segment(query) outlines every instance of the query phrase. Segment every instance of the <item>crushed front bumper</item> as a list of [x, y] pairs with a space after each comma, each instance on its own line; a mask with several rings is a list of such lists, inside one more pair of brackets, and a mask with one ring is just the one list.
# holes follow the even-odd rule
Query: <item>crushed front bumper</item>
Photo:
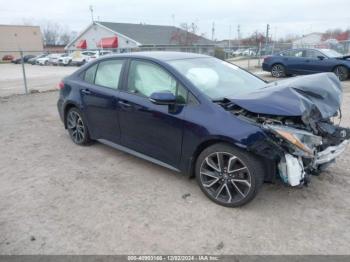
[[305, 167], [301, 158], [301, 157], [294, 156], [286, 153], [278, 164], [278, 168], [280, 176], [285, 183], [292, 186], [296, 186], [304, 184], [308, 181], [307, 177], [311, 174], [309, 170], [320, 170], [319, 168], [323, 165], [329, 164], [334, 161], [337, 157], [343, 153], [349, 143], [349, 140], [345, 140], [337, 146], [328, 146], [325, 150], [321, 151], [316, 154], [312, 163], [310, 167]]
[[349, 143], [349, 140], [344, 140], [342, 143], [336, 146], [331, 146], [322, 151], [317, 153], [315, 158], [314, 165], [314, 166], [318, 166], [332, 161], [336, 158], [341, 154], [342, 154], [346, 147]]

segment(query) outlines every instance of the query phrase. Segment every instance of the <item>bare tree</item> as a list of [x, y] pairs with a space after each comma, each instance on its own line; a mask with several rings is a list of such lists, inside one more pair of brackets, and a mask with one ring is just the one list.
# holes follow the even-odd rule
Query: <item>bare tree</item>
[[61, 32], [59, 40], [59, 44], [66, 45], [72, 41], [77, 35], [77, 32], [75, 31], [70, 31], [68, 27], [64, 27], [66, 28]]
[[193, 45], [199, 41], [200, 37], [200, 36], [197, 35], [198, 27], [195, 23], [191, 22], [193, 23], [187, 24], [189, 23], [184, 23], [180, 24], [180, 28], [177, 28], [172, 34], [171, 39], [170, 41], [180, 45]]
[[62, 31], [61, 26], [57, 23], [49, 21], [48, 21], [41, 26], [42, 33], [45, 45], [55, 45], [59, 44], [61, 32]]

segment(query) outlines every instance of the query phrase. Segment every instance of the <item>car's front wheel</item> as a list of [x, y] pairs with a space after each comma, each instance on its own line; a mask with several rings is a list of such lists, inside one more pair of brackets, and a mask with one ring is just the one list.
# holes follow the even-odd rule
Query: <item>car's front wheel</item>
[[237, 207], [248, 203], [255, 197], [263, 181], [264, 173], [264, 169], [260, 161], [254, 156], [244, 151], [227, 144], [219, 143], [206, 148], [199, 156], [196, 163], [196, 179], [201, 189], [207, 197], [216, 203], [228, 207]]
[[80, 110], [74, 107], [70, 109], [69, 110], [66, 117], [66, 125], [70, 136], [73, 142], [79, 145], [87, 145], [90, 141], [90, 139], [88, 129], [84, 120], [82, 114]]
[[344, 81], [348, 78], [349, 74], [349, 70], [344, 66], [339, 66], [335, 67], [334, 71], [333, 71], [337, 77], [338, 77], [340, 81]]
[[286, 72], [285, 67], [281, 64], [276, 64], [272, 66], [271, 71], [271, 75], [274, 77], [279, 78], [284, 77], [286, 76]]

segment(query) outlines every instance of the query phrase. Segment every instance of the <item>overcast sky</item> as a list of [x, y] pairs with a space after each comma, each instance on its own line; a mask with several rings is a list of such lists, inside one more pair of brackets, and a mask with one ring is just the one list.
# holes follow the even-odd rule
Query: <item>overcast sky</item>
[[0, 0], [0, 24], [15, 24], [24, 21], [38, 24], [48, 20], [57, 22], [79, 32], [85, 28], [91, 21], [89, 5], [93, 6], [95, 19], [102, 21], [140, 23], [167, 25], [178, 25], [183, 22], [189, 23], [194, 22], [198, 25], [200, 33], [205, 33], [207, 37], [211, 38], [212, 23], [215, 22], [215, 39], [225, 39], [229, 37], [231, 25], [231, 35], [234, 39], [237, 35], [237, 24], [241, 26], [241, 33], [243, 37], [249, 35], [256, 30], [264, 31], [268, 22], [271, 26], [271, 34], [277, 38], [292, 34], [300, 35], [316, 31], [323, 31], [329, 28], [338, 28], [345, 29], [350, 28], [350, 0], [271, 0], [267, 1], [249, 0], [132, 0], [92, 0], [88, 1], [78, 0]]

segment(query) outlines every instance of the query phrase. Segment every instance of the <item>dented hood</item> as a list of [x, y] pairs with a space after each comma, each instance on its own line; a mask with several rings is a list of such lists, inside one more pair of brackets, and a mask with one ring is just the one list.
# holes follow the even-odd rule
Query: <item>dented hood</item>
[[339, 79], [332, 73], [320, 73], [311, 75], [296, 77], [274, 82], [261, 89], [256, 90], [230, 99], [233, 103], [251, 112], [256, 113], [283, 116], [301, 116], [304, 122], [309, 122], [311, 119], [315, 121], [327, 118], [334, 116], [340, 107], [342, 99], [342, 89]]

